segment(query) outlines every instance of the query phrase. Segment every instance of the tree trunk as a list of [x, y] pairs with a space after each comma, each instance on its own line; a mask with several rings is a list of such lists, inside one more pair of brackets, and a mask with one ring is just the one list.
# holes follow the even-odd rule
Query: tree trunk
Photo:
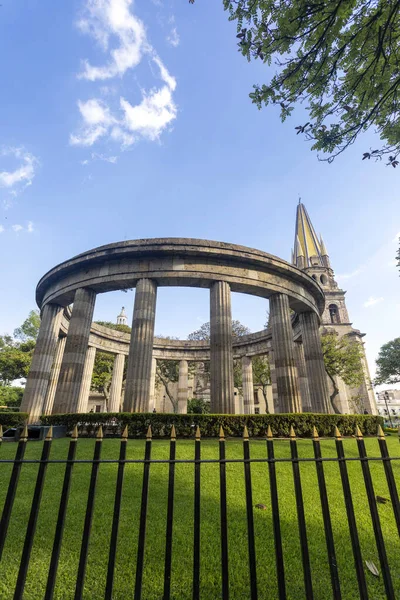
[[170, 381], [168, 380], [158, 371], [157, 373], [160, 379], [164, 386], [167, 395], [173, 407], [173, 412], [177, 414], [178, 405], [177, 401], [174, 398], [170, 390], [169, 389], [169, 385]]
[[266, 413], [268, 414], [270, 413], [268, 405], [267, 394], [267, 385], [262, 385], [262, 391], [265, 402], [266, 409]]
[[339, 390], [333, 377], [327, 372], [329, 378], [332, 383], [333, 387], [333, 392], [330, 396], [330, 401], [335, 414], [341, 414], [336, 405], [335, 400], [336, 396], [339, 394]]

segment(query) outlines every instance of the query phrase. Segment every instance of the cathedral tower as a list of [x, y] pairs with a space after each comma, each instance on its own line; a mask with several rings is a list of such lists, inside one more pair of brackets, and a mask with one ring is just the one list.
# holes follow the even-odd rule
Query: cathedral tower
[[367, 412], [377, 415], [377, 411], [362, 339], [366, 335], [352, 327], [346, 306], [345, 299], [346, 292], [340, 288], [335, 280], [328, 253], [322, 237], [318, 237], [305, 207], [299, 199], [297, 208], [294, 244], [294, 249], [292, 253], [292, 260], [293, 264], [311, 276], [321, 287], [324, 292], [326, 300], [325, 309], [321, 318], [321, 331], [334, 331], [340, 336], [350, 336], [362, 345], [362, 359], [364, 371], [364, 382], [358, 389], [350, 388], [340, 379], [336, 381], [339, 391], [338, 407], [341, 413]]
[[122, 308], [120, 313], [117, 317], [117, 325], [127, 325], [127, 317], [124, 306]]

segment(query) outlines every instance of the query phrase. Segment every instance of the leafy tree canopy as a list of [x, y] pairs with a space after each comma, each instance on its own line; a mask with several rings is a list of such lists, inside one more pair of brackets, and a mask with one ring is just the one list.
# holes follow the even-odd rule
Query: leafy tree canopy
[[102, 393], [107, 402], [108, 402], [111, 384], [114, 361], [113, 355], [103, 352], [97, 351], [96, 353], [91, 384], [91, 390], [93, 390]]
[[[197, 330], [188, 335], [188, 340], [199, 341], [210, 341], [210, 322], [205, 323]], [[246, 335], [250, 333], [250, 329], [241, 323], [237, 320], [232, 320], [232, 334], [234, 338], [240, 337]]]
[[19, 408], [21, 403], [24, 390], [25, 389], [21, 387], [7, 386], [0, 386], [0, 406], [7, 406], [15, 408]]
[[396, 338], [383, 345], [380, 350], [376, 361], [377, 367], [377, 371], [375, 379], [375, 384], [391, 384], [400, 382], [400, 338]]
[[40, 324], [40, 314], [38, 310], [31, 310], [28, 316], [20, 327], [14, 330], [14, 338], [23, 342], [27, 341], [32, 340], [36, 341], [39, 332]]
[[127, 325], [121, 324], [116, 324], [112, 322], [104, 321], [95, 321], [95, 323], [108, 328], [127, 333], [131, 333], [131, 327]]
[[361, 359], [361, 345], [346, 336], [340, 337], [334, 332], [328, 332], [321, 336], [322, 347], [324, 359], [325, 369], [333, 387], [333, 391], [330, 397], [332, 406], [336, 413], [340, 413], [335, 403], [335, 399], [339, 392], [335, 379], [336, 376], [340, 377], [346, 385], [353, 387], [361, 385], [364, 379], [364, 374]]
[[193, 398], [188, 400], [187, 407], [187, 414], [210, 414], [210, 401], [205, 400], [200, 398]]
[[266, 410], [268, 413], [267, 389], [271, 382], [271, 375], [270, 364], [267, 356], [255, 356], [252, 360], [253, 382], [254, 386], [259, 387], [262, 391], [266, 407]]
[[363, 159], [388, 157], [388, 164], [397, 167], [400, 148], [400, 99], [399, 95], [400, 75], [400, 3], [396, 0], [329, 0], [322, 2], [310, 0], [223, 0], [225, 9], [230, 12], [230, 20], [237, 21], [239, 49], [248, 60], [257, 59], [269, 66], [273, 63], [275, 73], [267, 83], [255, 86], [250, 98], [259, 107], [271, 104], [280, 107], [282, 121], [290, 116], [296, 104], [302, 104], [308, 111], [308, 118], [296, 127], [297, 134], [304, 134], [312, 143], [312, 149], [330, 155], [323, 160], [331, 161], [353, 143], [361, 133], [372, 127], [378, 134], [382, 142], [379, 148], [364, 149]]

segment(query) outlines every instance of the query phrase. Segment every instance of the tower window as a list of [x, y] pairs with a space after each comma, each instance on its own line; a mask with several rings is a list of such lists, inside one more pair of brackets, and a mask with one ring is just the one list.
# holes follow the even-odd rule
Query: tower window
[[326, 285], [328, 283], [328, 279], [326, 275], [324, 274], [323, 273], [320, 277], [320, 280], [321, 284]]
[[316, 274], [313, 274], [312, 277], [315, 281], [317, 281], [317, 277]]
[[331, 323], [334, 324], [340, 323], [339, 311], [337, 305], [333, 304], [332, 304], [330, 305], [329, 306], [329, 311]]

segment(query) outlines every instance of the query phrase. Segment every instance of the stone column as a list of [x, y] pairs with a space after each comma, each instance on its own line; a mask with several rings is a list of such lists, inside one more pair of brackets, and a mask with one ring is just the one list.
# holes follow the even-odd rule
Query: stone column
[[233, 368], [231, 303], [230, 288], [229, 283], [223, 282], [216, 282], [212, 284], [210, 292], [210, 365], [211, 387], [211, 412], [233, 414], [235, 410]]
[[28, 422], [31, 423], [38, 421], [44, 409], [44, 404], [52, 366], [55, 356], [63, 308], [56, 304], [49, 303], [44, 306], [41, 315], [41, 322], [30, 369], [22, 401], [20, 411], [29, 413]]
[[250, 357], [244, 356], [242, 359], [242, 378], [243, 394], [244, 414], [254, 414], [254, 395], [253, 380], [252, 361]]
[[156, 406], [156, 399], [155, 395], [156, 393], [156, 389], [155, 385], [156, 381], [157, 359], [153, 357], [152, 360], [151, 374], [150, 387], [150, 389], [149, 412], [153, 412]]
[[274, 351], [276, 378], [279, 402], [279, 412], [301, 412], [301, 403], [294, 356], [294, 346], [288, 296], [284, 294], [277, 293], [270, 296], [270, 319]]
[[179, 363], [179, 369], [178, 392], [178, 413], [183, 414], [187, 414], [188, 389], [188, 362], [185, 360], [181, 360]]
[[82, 381], [78, 403], [78, 408], [77, 412], [82, 413], [86, 413], [88, 410], [88, 401], [89, 397], [92, 378], [95, 359], [96, 353], [96, 348], [92, 347], [88, 347], [87, 350], [83, 373]]
[[302, 333], [305, 360], [308, 377], [311, 401], [311, 406], [312, 412], [319, 413], [332, 413], [329, 396], [327, 377], [325, 369], [319, 330], [319, 318], [315, 312], [311, 312], [300, 313], [300, 322]]
[[65, 348], [66, 340], [66, 336], [58, 338], [57, 348], [55, 358], [50, 375], [49, 385], [48, 385], [44, 407], [43, 414], [48, 415], [52, 413], [56, 389], [57, 387], [60, 371], [61, 366]]
[[124, 354], [117, 354], [115, 356], [113, 368], [111, 385], [110, 390], [110, 394], [108, 408], [108, 412], [116, 413], [120, 412], [122, 389], [123, 377], [125, 358]]
[[132, 329], [128, 360], [124, 404], [124, 412], [149, 412], [150, 388], [154, 333], [156, 307], [157, 287], [154, 281], [145, 278], [138, 281], [136, 287]]
[[270, 364], [271, 380], [272, 402], [272, 406], [268, 407], [271, 414], [274, 414], [275, 412], [279, 412], [279, 405], [277, 385], [276, 377], [275, 362], [274, 353], [271, 349], [268, 354], [268, 359]]
[[305, 360], [303, 344], [300, 342], [294, 342], [295, 354], [295, 358], [297, 369], [299, 381], [300, 390], [302, 406], [302, 412], [312, 412], [311, 398], [310, 394], [308, 377]]
[[87, 288], [81, 288], [76, 291], [74, 300], [72, 313], [69, 325], [67, 339], [54, 402], [53, 413], [78, 413], [79, 400], [90, 333], [96, 297], [96, 292]]

